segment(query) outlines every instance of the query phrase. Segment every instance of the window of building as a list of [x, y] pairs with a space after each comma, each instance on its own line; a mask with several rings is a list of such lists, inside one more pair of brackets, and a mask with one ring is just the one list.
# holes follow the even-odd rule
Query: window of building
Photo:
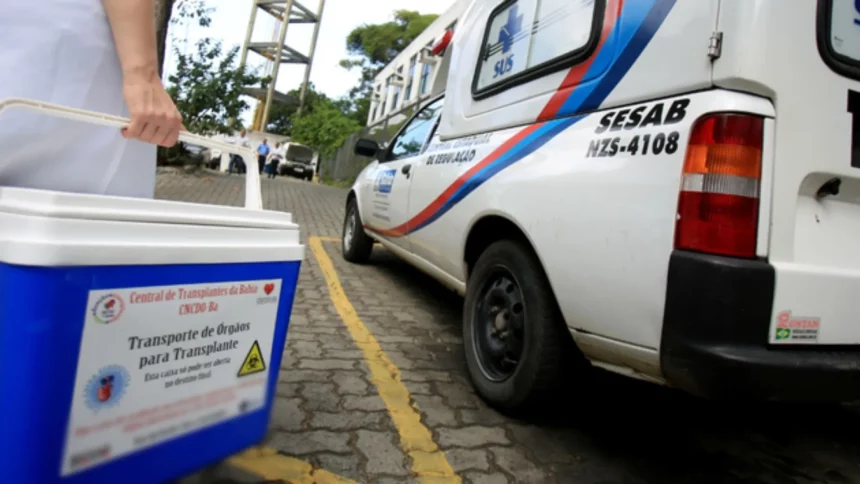
[[382, 94], [382, 104], [381, 115], [386, 115], [388, 97], [389, 97], [390, 82], [391, 80], [390, 75], [385, 82], [385, 88]]
[[580, 1], [560, 0], [509, 0], [502, 4], [491, 14], [484, 33], [484, 38], [473, 84], [473, 93], [477, 96], [491, 94], [528, 80], [572, 65], [588, 57], [599, 39], [599, 28], [605, 8], [605, 0]]
[[410, 67], [409, 67], [407, 83], [404, 96], [404, 101], [410, 100], [412, 91], [413, 81], [415, 77], [415, 73], [417, 62], [417, 54], [411, 57], [410, 62]]
[[372, 110], [370, 120], [372, 121], [376, 120], [377, 116], [378, 105], [374, 105], [373, 109]]
[[[399, 85], [395, 85], [394, 88], [393, 98], [391, 107], [392, 111], [396, 110], [398, 106], [399, 96], [401, 92], [401, 88]], [[403, 67], [402, 66], [397, 69], [397, 73], [402, 80]]]
[[[428, 64], [422, 64], [421, 78], [420, 79], [419, 94], [423, 95], [427, 93], [429, 89], [429, 81], [430, 75], [432, 71], [432, 65]], [[434, 41], [431, 40], [426, 47], [432, 49]]]

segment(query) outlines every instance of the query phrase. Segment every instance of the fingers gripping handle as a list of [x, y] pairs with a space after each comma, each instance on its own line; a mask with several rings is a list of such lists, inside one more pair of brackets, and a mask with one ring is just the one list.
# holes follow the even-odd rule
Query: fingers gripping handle
[[[0, 113], [9, 108], [16, 108], [29, 110], [56, 117], [74, 120], [86, 123], [120, 129], [128, 127], [130, 120], [126, 118], [83, 110], [28, 99], [12, 98], [10, 99], [0, 99]], [[262, 210], [261, 183], [258, 170], [250, 168], [257, 164], [252, 150], [214, 140], [181, 130], [179, 137], [180, 141], [219, 150], [225, 153], [235, 153], [241, 156], [248, 168], [246, 172], [245, 205], [246, 209]]]

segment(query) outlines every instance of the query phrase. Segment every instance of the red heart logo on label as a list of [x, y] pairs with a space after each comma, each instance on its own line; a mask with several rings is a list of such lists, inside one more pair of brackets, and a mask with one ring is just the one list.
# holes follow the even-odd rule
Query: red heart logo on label
[[274, 290], [275, 286], [275, 284], [271, 283], [264, 285], [264, 290], [267, 295], [270, 295], [273, 290]]

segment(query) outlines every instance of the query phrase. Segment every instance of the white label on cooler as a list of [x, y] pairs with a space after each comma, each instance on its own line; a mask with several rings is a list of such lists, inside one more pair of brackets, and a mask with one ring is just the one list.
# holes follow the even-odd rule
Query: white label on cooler
[[89, 295], [61, 473], [66, 476], [260, 408], [265, 404], [269, 368], [282, 280], [251, 281], [90, 291]]

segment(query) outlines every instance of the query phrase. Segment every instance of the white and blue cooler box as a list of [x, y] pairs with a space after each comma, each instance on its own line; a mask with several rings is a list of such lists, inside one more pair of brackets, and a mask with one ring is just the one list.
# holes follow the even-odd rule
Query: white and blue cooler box
[[84, 483], [158, 483], [188, 475], [265, 439], [303, 251], [297, 227], [288, 213], [163, 201], [69, 194], [0, 187], [0, 400], [0, 481], [17, 484]]

